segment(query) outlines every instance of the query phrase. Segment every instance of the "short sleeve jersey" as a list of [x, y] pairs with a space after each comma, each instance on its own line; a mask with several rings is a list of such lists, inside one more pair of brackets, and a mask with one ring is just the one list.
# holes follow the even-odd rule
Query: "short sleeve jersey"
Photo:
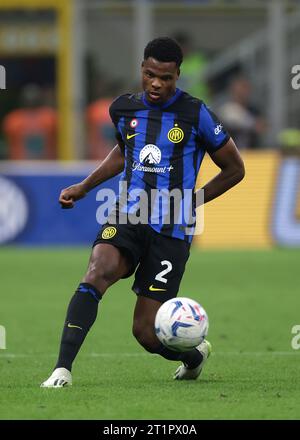
[[[110, 107], [110, 116], [116, 128], [116, 136], [119, 144], [125, 155], [125, 164], [121, 179], [127, 183], [127, 210], [138, 209], [137, 199], [131, 200], [130, 194], [133, 189], [135, 194], [141, 191], [148, 196], [148, 224], [159, 233], [192, 242], [191, 227], [195, 226], [195, 202], [194, 193], [197, 177], [205, 152], [214, 153], [225, 145], [229, 139], [229, 135], [213, 112], [206, 106], [204, 102], [176, 88], [176, 92], [168, 101], [161, 105], [154, 105], [148, 102], [144, 93], [136, 94], [126, 94], [117, 98]], [[180, 200], [170, 196], [173, 189], [182, 195]]]

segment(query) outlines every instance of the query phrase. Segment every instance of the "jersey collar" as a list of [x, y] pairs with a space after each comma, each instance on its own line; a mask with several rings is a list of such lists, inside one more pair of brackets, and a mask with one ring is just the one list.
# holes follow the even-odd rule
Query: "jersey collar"
[[176, 88], [176, 92], [175, 93], [169, 100], [162, 104], [153, 104], [147, 101], [145, 92], [143, 92], [142, 98], [144, 105], [152, 109], [164, 109], [170, 106], [171, 105], [181, 96], [182, 92], [183, 91], [178, 88]]

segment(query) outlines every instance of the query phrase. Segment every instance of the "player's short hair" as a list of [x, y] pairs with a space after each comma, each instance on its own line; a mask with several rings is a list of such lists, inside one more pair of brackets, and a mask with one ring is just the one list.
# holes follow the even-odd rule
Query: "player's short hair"
[[154, 39], [149, 42], [145, 48], [144, 53], [144, 61], [150, 57], [154, 58], [159, 61], [164, 62], [175, 62], [179, 68], [183, 60], [183, 55], [182, 50], [178, 43], [174, 39], [167, 37], [160, 37]]

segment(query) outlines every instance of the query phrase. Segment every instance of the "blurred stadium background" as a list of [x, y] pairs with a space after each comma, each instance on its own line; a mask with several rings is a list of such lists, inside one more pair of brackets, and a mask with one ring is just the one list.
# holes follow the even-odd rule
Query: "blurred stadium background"
[[[61, 187], [77, 179], [96, 165], [90, 161], [102, 160], [114, 144], [114, 131], [108, 116], [109, 103], [119, 94], [139, 88], [140, 65], [144, 46], [155, 35], [175, 36], [183, 47], [186, 56], [179, 85], [207, 102], [230, 130], [246, 161], [247, 177], [235, 190], [207, 207], [205, 234], [195, 241], [202, 247], [268, 247], [276, 244], [294, 246], [300, 244], [298, 183], [299, 177], [297, 154], [300, 147], [300, 92], [291, 86], [299, 65], [300, 1], [174, 1], [104, 1], [98, 0], [38, 1], [0, 0], [0, 63], [5, 69], [6, 89], [1, 89], [0, 126], [1, 217], [0, 243], [45, 244], [90, 243], [97, 227], [93, 214], [79, 223], [63, 216], [55, 209], [57, 193]], [[200, 179], [206, 180], [215, 170], [210, 163], [205, 164]], [[46, 193], [49, 203], [41, 209], [39, 197], [45, 198]], [[88, 207], [95, 212], [96, 202], [92, 195]], [[18, 206], [8, 200], [17, 194], [20, 199]], [[45, 217], [49, 223], [44, 227]]]
[[[250, 350], [268, 354], [278, 350], [290, 352], [291, 327], [297, 323], [298, 298], [297, 267], [300, 257], [300, 87], [300, 1], [186, 0], [0, 0], [0, 132], [0, 268], [1, 276], [0, 323], [7, 329], [7, 350], [0, 350], [0, 364], [7, 367], [3, 376], [8, 383], [26, 365], [26, 380], [32, 380], [29, 373], [32, 363], [26, 356], [56, 351], [66, 304], [84, 269], [89, 253], [89, 247], [99, 227], [96, 220], [98, 204], [95, 190], [72, 211], [62, 211], [56, 203], [60, 190], [86, 176], [114, 145], [114, 131], [108, 116], [108, 108], [112, 100], [121, 93], [139, 90], [140, 65], [145, 44], [155, 36], [171, 36], [177, 38], [186, 53], [179, 86], [205, 100], [226, 125], [236, 141], [246, 164], [246, 177], [241, 184], [206, 207], [204, 233], [194, 239], [191, 268], [184, 281], [184, 296], [191, 296], [203, 303], [212, 319], [213, 342], [223, 350], [241, 350], [244, 342]], [[212, 408], [216, 417], [293, 417], [291, 394], [287, 394], [286, 409], [276, 401], [254, 408], [246, 405]], [[0, 418], [56, 418], [55, 410], [46, 414], [27, 400], [29, 411], [10, 396], [10, 403]], [[106, 351], [138, 350], [130, 335], [130, 309], [124, 319], [129, 330], [124, 348], [117, 340], [123, 333], [107, 334]], [[115, 290], [119, 307], [108, 297], [106, 309], [120, 314], [120, 308], [133, 303], [133, 294], [125, 301], [120, 285]], [[34, 389], [49, 371], [49, 358], [34, 363]], [[138, 417], [133, 405], [127, 414], [119, 401], [103, 418]], [[201, 169], [199, 185], [208, 180], [217, 170], [207, 158]], [[234, 321], [229, 323], [231, 336], [238, 334], [232, 347], [227, 345], [229, 336], [222, 326], [227, 326], [230, 307], [234, 312]], [[147, 413], [146, 405], [142, 417], [181, 417], [179, 412]], [[267, 384], [270, 364], [266, 357], [264, 374], [258, 364], [253, 367]], [[33, 319], [42, 338], [28, 330], [23, 334], [23, 325], [30, 325]], [[198, 264], [207, 272], [202, 285], [197, 278]], [[277, 370], [288, 372], [289, 363], [279, 366], [283, 358], [276, 358]], [[233, 375], [243, 384], [242, 373], [230, 364]], [[94, 412], [72, 413], [80, 417], [98, 417]], [[248, 321], [250, 300], [250, 317], [258, 322], [255, 332]], [[283, 389], [288, 384], [275, 377], [273, 382]], [[201, 417], [196, 413], [185, 412], [182, 418]], [[117, 177], [105, 185], [116, 188], [118, 181]], [[70, 251], [61, 249], [67, 246], [83, 246]], [[85, 353], [95, 350], [89, 341]], [[275, 318], [283, 320], [282, 333]], [[279, 304], [283, 295], [288, 299], [286, 305]], [[208, 379], [204, 395], [210, 396]], [[212, 414], [202, 408], [202, 418]], [[95, 345], [98, 340], [95, 334], [90, 338]], [[249, 294], [244, 303], [239, 296]], [[213, 367], [209, 379], [214, 380]], [[214, 390], [219, 393], [217, 379]], [[240, 332], [234, 324], [236, 318]]]

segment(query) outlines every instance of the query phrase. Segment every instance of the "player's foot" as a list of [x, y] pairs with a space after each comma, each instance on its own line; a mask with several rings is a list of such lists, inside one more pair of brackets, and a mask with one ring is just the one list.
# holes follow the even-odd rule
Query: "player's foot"
[[40, 385], [41, 387], [50, 388], [61, 388], [67, 386], [71, 386], [72, 384], [72, 376], [70, 372], [70, 371], [65, 368], [56, 368], [53, 372], [49, 378]]
[[204, 339], [200, 345], [195, 348], [202, 354], [203, 358], [201, 362], [196, 368], [190, 369], [184, 364], [180, 365], [176, 371], [173, 377], [176, 380], [190, 380], [197, 379], [201, 373], [203, 367], [211, 352], [211, 345], [208, 341]]

